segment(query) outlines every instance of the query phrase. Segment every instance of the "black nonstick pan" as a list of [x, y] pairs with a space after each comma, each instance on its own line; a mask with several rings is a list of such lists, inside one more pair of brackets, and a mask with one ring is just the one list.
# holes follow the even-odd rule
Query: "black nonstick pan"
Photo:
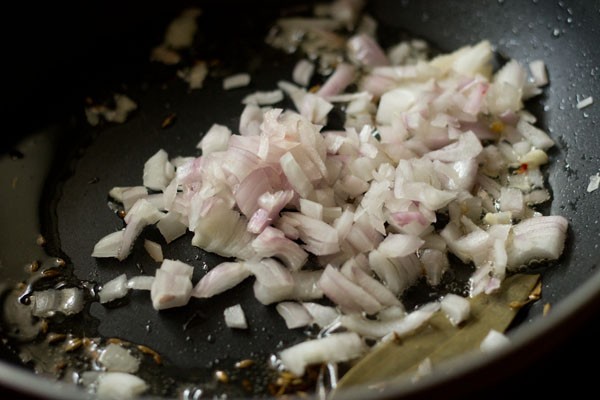
[[[190, 92], [171, 70], [147, 61], [151, 48], [161, 41], [165, 25], [189, 3], [142, 5], [109, 1], [72, 7], [51, 5], [30, 9], [17, 5], [12, 14], [27, 21], [26, 28], [9, 43], [10, 71], [6, 98], [11, 100], [8, 120], [14, 127], [4, 129], [0, 159], [0, 286], [4, 303], [10, 302], [10, 289], [31, 275], [26, 269], [36, 259], [43, 268], [64, 263], [64, 282], [83, 281], [89, 287], [123, 274], [152, 273], [150, 258], [141, 248], [121, 264], [109, 259], [94, 259], [89, 255], [96, 241], [121, 223], [107, 206], [107, 192], [114, 186], [138, 185], [144, 162], [161, 147], [173, 155], [196, 155], [193, 151], [200, 137], [214, 122], [236, 128], [242, 107], [239, 100], [246, 92], [273, 87], [278, 79], [287, 78], [296, 60], [263, 45], [272, 20], [281, 14], [281, 2], [204, 1], [194, 57], [221, 61], [222, 74], [249, 70], [254, 80], [249, 88], [224, 93], [219, 77], [210, 78], [202, 90]], [[575, 388], [591, 388], [582, 363], [600, 355], [593, 333], [600, 334], [600, 274], [597, 269], [600, 252], [600, 190], [587, 193], [589, 178], [600, 170], [600, 47], [600, 4], [596, 1], [374, 1], [366, 8], [379, 23], [380, 42], [388, 45], [406, 35], [425, 39], [444, 52], [485, 39], [494, 44], [499, 58], [514, 58], [524, 63], [542, 58], [547, 66], [551, 84], [528, 106], [557, 143], [546, 171], [553, 198], [546, 212], [565, 216], [570, 222], [567, 250], [558, 262], [538, 267], [543, 283], [542, 298], [523, 311], [513, 329], [513, 346], [495, 356], [463, 359], [412, 385], [391, 385], [382, 392], [359, 387], [344, 395], [349, 398], [487, 396], [523, 394], [525, 385], [535, 393], [550, 393], [558, 387], [556, 380], [564, 376]], [[160, 367], [147, 360], [146, 377], [155, 396], [173, 396], [177, 383], [212, 381], [216, 370], [231, 371], [238, 360], [258, 359], [304, 338], [302, 330], [289, 331], [272, 307], [259, 306], [253, 298], [251, 284], [245, 284], [238, 291], [157, 314], [145, 293], [133, 293], [113, 308], [94, 303], [80, 315], [51, 323], [48, 329], [78, 337], [117, 338], [150, 347], [164, 358]], [[45, 398], [81, 398], [85, 394], [66, 382], [57, 383], [52, 376], [69, 373], [69, 366], [57, 368], [58, 354], [31, 346], [25, 352], [19, 337], [28, 335], [4, 324], [0, 333], [0, 382], [8, 393]], [[119, 91], [137, 100], [139, 107], [126, 124], [89, 127], [83, 114], [86, 98], [104, 99]], [[219, 259], [190, 246], [188, 237], [165, 248], [166, 257], [177, 258], [199, 267], [214, 265]], [[232, 332], [221, 322], [222, 309], [240, 302], [254, 323], [247, 332]], [[264, 366], [258, 363], [246, 372], [253, 381], [267, 380]], [[591, 95], [595, 101], [591, 106], [577, 110], [576, 103]], [[230, 397], [257, 394], [239, 387], [231, 390]], [[301, 2], [287, 2], [285, 9], [297, 11], [307, 7]], [[143, 236], [159, 241], [159, 232], [148, 228]], [[3, 306], [2, 318], [19, 310]], [[542, 318], [543, 305], [552, 304], [552, 311]], [[163, 128], [168, 117], [174, 122]], [[40, 374], [32, 373], [34, 363]]]

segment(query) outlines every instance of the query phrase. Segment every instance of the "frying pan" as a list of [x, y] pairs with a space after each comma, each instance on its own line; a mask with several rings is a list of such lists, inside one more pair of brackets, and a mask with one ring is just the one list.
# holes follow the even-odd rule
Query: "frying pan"
[[[71, 8], [13, 9], [13, 15], [26, 17], [27, 23], [8, 49], [13, 60], [7, 93], [13, 101], [9, 109], [10, 120], [18, 122], [18, 128], [2, 136], [1, 182], [0, 277], [5, 289], [26, 277], [23, 266], [36, 258], [46, 262], [54, 256], [66, 260], [67, 276], [89, 282], [105, 282], [120, 274], [152, 273], [152, 263], [144, 251], [135, 251], [123, 264], [89, 257], [94, 243], [120, 223], [106, 205], [106, 194], [112, 186], [138, 185], [144, 161], [162, 147], [172, 155], [191, 155], [200, 135], [215, 122], [234, 127], [241, 110], [240, 99], [248, 91], [272, 88], [278, 79], [287, 78], [295, 60], [261, 45], [271, 20], [278, 15], [279, 2], [262, 2], [260, 7], [248, 2], [204, 1], [197, 57], [223, 60], [223, 72], [251, 71], [253, 82], [249, 88], [223, 93], [219, 79], [210, 79], [202, 90], [189, 93], [184, 84], [173, 78], [173, 71], [148, 63], [149, 50], [161, 40], [164, 27], [187, 3], [152, 5], [123, 4], [109, 1]], [[527, 105], [558, 144], [550, 153], [551, 163], [546, 172], [554, 197], [545, 212], [562, 215], [571, 221], [565, 255], [557, 262], [535, 268], [543, 275], [543, 297], [523, 312], [512, 331], [513, 345], [494, 356], [460, 359], [411, 386], [391, 386], [381, 393], [359, 387], [344, 395], [349, 398], [488, 395], [492, 385], [494, 393], [518, 393], [519, 385], [531, 385], [537, 393], [551, 393], [556, 384], [535, 382], [534, 378], [569, 376], [562, 363], [575, 361], [574, 353], [586, 358], [599, 354], [590, 332], [599, 333], [600, 274], [597, 270], [600, 238], [600, 191], [586, 192], [589, 177], [600, 168], [600, 114], [597, 103], [580, 111], [575, 106], [580, 99], [600, 94], [600, 4], [596, 1], [409, 1], [372, 0], [368, 9], [380, 23], [380, 41], [389, 45], [406, 34], [425, 39], [445, 52], [486, 38], [496, 45], [497, 54], [526, 62], [542, 58], [547, 65], [551, 83], [542, 96]], [[145, 294], [129, 296], [119, 307], [102, 307], [96, 302], [80, 316], [66, 319], [51, 327], [81, 336], [117, 337], [153, 348], [165, 358], [164, 375], [149, 377], [155, 395], [170, 395], [175, 381], [182, 377], [188, 381], [207, 379], [215, 368], [225, 368], [241, 358], [255, 358], [302, 340], [303, 332], [287, 330], [273, 308], [256, 305], [249, 285], [242, 285], [239, 291], [163, 313], [154, 312]], [[31, 365], [19, 361], [17, 344], [2, 331], [0, 379], [6, 390], [46, 398], [79, 398], [84, 395], [73, 386], [31, 373]], [[89, 128], [82, 114], [84, 97], [103, 98], [114, 92], [125, 92], [141, 106], [126, 124]], [[202, 274], [202, 267], [216, 264], [217, 258], [191, 247], [186, 237], [165, 248], [167, 257], [178, 258], [197, 266], [196, 279]], [[220, 320], [223, 308], [241, 302], [252, 325], [248, 332], [230, 332]], [[162, 130], [161, 123], [170, 114], [177, 116], [174, 125]], [[158, 232], [148, 229], [143, 236], [159, 241]], [[47, 241], [43, 248], [34, 243], [39, 232]], [[582, 373], [576, 372], [577, 387], [586, 387]], [[551, 303], [552, 313], [542, 318], [542, 306]], [[288, 2], [289, 6], [302, 8], [302, 2]]]

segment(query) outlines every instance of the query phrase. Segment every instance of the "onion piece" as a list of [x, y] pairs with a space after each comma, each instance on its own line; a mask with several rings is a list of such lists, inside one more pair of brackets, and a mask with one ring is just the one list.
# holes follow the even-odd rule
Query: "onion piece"
[[155, 278], [154, 276], [146, 276], [142, 275], [140, 276], [136, 276], [129, 279], [126, 286], [130, 289], [141, 290], [151, 290], [151, 288]]
[[299, 85], [304, 86], [304, 87], [308, 86], [313, 75], [314, 71], [314, 64], [310, 61], [306, 59], [300, 59], [296, 64], [293, 71], [292, 76], [293, 81]]
[[450, 293], [443, 297], [440, 303], [442, 311], [445, 313], [449, 320], [454, 326], [458, 326], [468, 318], [470, 313], [470, 304], [468, 300], [461, 296]]
[[106, 372], [100, 374], [97, 381], [96, 390], [96, 394], [99, 399], [108, 399], [112, 400], [117, 399], [131, 399], [136, 397], [145, 392], [148, 388], [147, 382], [136, 376], [128, 373], [120, 372]]
[[399, 234], [388, 234], [384, 240], [379, 244], [378, 249], [383, 255], [389, 258], [399, 257], [403, 257], [414, 253], [423, 245], [424, 241], [415, 235]]
[[219, 151], [225, 151], [232, 133], [228, 127], [221, 125], [217, 124], [213, 124], [209, 129], [204, 135], [196, 147], [201, 149], [203, 155], [204, 155]]
[[243, 262], [223, 262], [211, 269], [207, 274], [203, 276], [193, 289], [191, 295], [198, 298], [208, 298], [225, 291], [234, 287], [251, 275], [250, 271]]
[[144, 165], [143, 180], [144, 187], [154, 190], [164, 190], [173, 178], [175, 175], [175, 170], [172, 164], [169, 162], [168, 155], [163, 149], [161, 149], [147, 160]]
[[318, 282], [318, 285], [326, 296], [339, 306], [345, 313], [364, 312], [371, 314], [375, 314], [384, 307], [375, 297], [368, 293], [361, 287], [353, 282], [329, 264], [325, 269], [321, 277]]
[[348, 361], [358, 357], [365, 352], [366, 347], [361, 338], [356, 333], [335, 333], [323, 338], [306, 341], [283, 350], [279, 354], [283, 366], [292, 373], [298, 376], [303, 376], [306, 366], [318, 363], [325, 362], [330, 363]]
[[266, 305], [283, 300], [292, 298], [294, 291], [294, 279], [290, 272], [282, 265], [273, 259], [264, 259], [258, 262], [250, 262], [246, 263], [247, 267], [252, 273], [256, 277], [256, 281], [254, 285], [254, 295], [260, 302]]
[[223, 79], [223, 90], [229, 90], [246, 86], [250, 84], [251, 78], [248, 73], [241, 73], [232, 75]]
[[480, 348], [482, 352], [489, 353], [494, 352], [509, 345], [510, 341], [508, 337], [502, 333], [493, 329], [491, 329], [481, 343]]
[[98, 241], [95, 245], [92, 253], [92, 257], [103, 258], [113, 257], [117, 257], [124, 236], [125, 230], [121, 230], [109, 234], [104, 237]]
[[337, 308], [322, 305], [318, 303], [310, 302], [304, 302], [303, 305], [310, 315], [312, 320], [315, 324], [322, 328], [329, 326], [337, 320], [340, 315], [339, 311], [335, 309]]
[[293, 270], [299, 270], [306, 262], [308, 255], [298, 244], [285, 237], [284, 233], [277, 229], [272, 227], [266, 227], [252, 242], [252, 246], [256, 252], [257, 256], [264, 258], [275, 257], [283, 261], [286, 266]]
[[193, 267], [176, 260], [165, 259], [160, 268], [156, 270], [155, 278], [151, 288], [151, 296], [153, 307], [158, 310], [182, 306], [188, 303], [192, 289], [191, 276], [193, 271]]
[[284, 98], [283, 92], [280, 90], [275, 90], [271, 91], [258, 91], [248, 95], [242, 100], [242, 103], [248, 105], [270, 105], [275, 104], [282, 101]]
[[247, 329], [248, 327], [247, 321], [243, 310], [240, 304], [236, 304], [236, 305], [229, 307], [224, 310], [224, 317], [226, 325], [231, 328], [240, 329]]
[[347, 44], [349, 56], [353, 60], [360, 65], [370, 67], [386, 65], [389, 65], [389, 61], [385, 53], [374, 39], [365, 34], [360, 34], [352, 37], [348, 40]]
[[105, 371], [113, 372], [134, 373], [138, 371], [140, 364], [140, 360], [130, 354], [128, 350], [117, 344], [111, 343], [102, 350], [99, 355], [97, 361], [107, 370]]
[[144, 247], [152, 259], [157, 262], [162, 262], [163, 260], [163, 255], [162, 248], [160, 244], [150, 240], [146, 239], [145, 241], [144, 239]]
[[100, 303], [104, 304], [109, 302], [123, 297], [127, 295], [129, 289], [126, 274], [122, 274], [102, 285], [102, 287], [98, 293]]
[[157, 224], [157, 227], [163, 237], [167, 243], [170, 243], [176, 239], [184, 235], [187, 231], [187, 226], [182, 221], [182, 215], [176, 211], [170, 211], [166, 214], [165, 214]]
[[277, 304], [276, 309], [279, 314], [284, 318], [286, 325], [288, 329], [293, 329], [309, 325], [312, 321], [312, 317], [303, 305], [299, 303], [295, 302], [284, 301]]
[[563, 216], [541, 216], [523, 220], [512, 228], [513, 236], [512, 240], [507, 247], [508, 261], [508, 265], [513, 269], [537, 260], [554, 260], [559, 258], [563, 251], [566, 237], [566, 233], [568, 226], [568, 222]]
[[317, 92], [317, 95], [327, 98], [330, 96], [334, 96], [341, 93], [351, 84], [354, 79], [354, 75], [356, 71], [355, 67], [346, 63], [339, 63], [334, 72], [321, 87]]

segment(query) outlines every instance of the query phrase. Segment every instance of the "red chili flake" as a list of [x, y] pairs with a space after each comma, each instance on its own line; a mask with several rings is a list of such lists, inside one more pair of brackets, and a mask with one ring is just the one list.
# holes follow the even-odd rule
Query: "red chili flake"
[[528, 167], [527, 163], [522, 163], [519, 168], [514, 171], [514, 173], [519, 174], [525, 173], [528, 169]]

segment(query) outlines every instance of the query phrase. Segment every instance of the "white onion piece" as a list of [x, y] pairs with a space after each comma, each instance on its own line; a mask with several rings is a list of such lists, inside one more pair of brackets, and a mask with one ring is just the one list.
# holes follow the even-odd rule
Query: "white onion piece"
[[165, 45], [174, 49], [182, 49], [190, 47], [192, 45], [194, 37], [198, 27], [196, 20], [202, 13], [201, 9], [192, 7], [184, 10], [181, 14], [170, 22], [165, 32], [164, 41]]
[[[125, 211], [129, 212], [137, 200], [141, 198], [146, 198], [148, 195], [148, 191], [146, 187], [142, 186], [134, 186], [136, 187], [116, 188], [111, 189], [112, 197], [118, 200], [118, 196], [119, 197]], [[122, 189], [120, 195], [116, 194], [119, 189]]]
[[277, 304], [276, 307], [277, 312], [284, 318], [286, 325], [288, 329], [293, 329], [309, 325], [312, 321], [312, 317], [306, 309], [302, 304], [295, 302], [285, 301]]
[[143, 178], [144, 186], [153, 190], [164, 190], [176, 174], [173, 165], [169, 162], [168, 155], [163, 149], [161, 149], [147, 160], [144, 166]]
[[447, 254], [437, 249], [424, 249], [420, 255], [420, 260], [429, 284], [435, 286], [439, 284], [445, 271], [449, 268], [449, 262]]
[[[192, 67], [183, 69], [178, 71], [177, 74], [180, 78], [187, 82], [191, 90], [197, 89], [201, 89], [208, 74], [209, 70], [206, 62], [200, 61], [196, 61]], [[168, 61], [175, 61], [175, 58], [168, 57], [171, 59]]]
[[317, 92], [318, 95], [326, 98], [340, 94], [353, 82], [356, 69], [354, 66], [346, 63], [341, 63], [336, 66], [336, 68], [334, 72], [321, 87]]
[[129, 289], [126, 274], [122, 274], [111, 280], [102, 285], [102, 287], [98, 293], [99, 297], [100, 303], [106, 303], [123, 297], [127, 295]]
[[419, 248], [423, 245], [424, 241], [415, 235], [399, 234], [388, 234], [384, 240], [379, 244], [378, 249], [383, 255], [389, 258], [398, 257], [403, 257], [416, 252]]
[[309, 84], [314, 72], [314, 64], [310, 61], [306, 59], [303, 59], [298, 61], [294, 68], [292, 75], [293, 81], [299, 85], [306, 87]]
[[223, 79], [223, 90], [229, 90], [246, 86], [250, 84], [251, 78], [248, 73], [241, 73], [232, 75]]
[[340, 315], [339, 311], [336, 308], [322, 305], [318, 303], [310, 302], [304, 302], [303, 305], [310, 315], [313, 322], [317, 325], [322, 328], [329, 326], [337, 320]]
[[182, 215], [175, 211], [170, 211], [157, 223], [157, 227], [161, 234], [167, 243], [170, 243], [176, 239], [184, 235], [187, 231], [187, 227], [182, 221], [181, 223]]
[[219, 151], [225, 151], [232, 133], [228, 127], [221, 125], [217, 124], [213, 124], [209, 129], [204, 135], [196, 147], [201, 149], [203, 155], [204, 155]]
[[271, 227], [266, 227], [252, 242], [252, 246], [258, 256], [262, 258], [275, 257], [281, 260], [287, 266], [293, 270], [299, 270], [306, 262], [308, 255], [298, 244], [285, 237], [284, 233], [278, 229]]
[[125, 230], [121, 230], [109, 234], [99, 240], [95, 245], [92, 253], [92, 257], [103, 258], [113, 257], [117, 257], [124, 236]]
[[160, 244], [150, 240], [146, 239], [145, 241], [144, 239], [144, 247], [152, 259], [157, 262], [162, 262], [163, 260], [163, 255], [162, 248]]
[[263, 304], [269, 304], [283, 300], [292, 298], [294, 291], [294, 279], [290, 272], [282, 265], [273, 259], [264, 259], [258, 262], [249, 262], [245, 264], [256, 278], [254, 286], [254, 295]]
[[240, 329], [247, 329], [248, 327], [247, 321], [243, 310], [240, 304], [236, 304], [236, 305], [229, 307], [224, 310], [224, 317], [226, 325], [231, 328]]
[[323, 338], [306, 341], [285, 349], [279, 353], [280, 358], [284, 367], [297, 376], [303, 376], [306, 366], [318, 363], [326, 362], [331, 363], [347, 361], [351, 360], [360, 356], [366, 351], [366, 347], [361, 338], [356, 333], [335, 333]]
[[340, 250], [337, 230], [325, 222], [305, 216], [300, 213], [291, 212], [287, 212], [282, 214], [293, 221], [297, 230], [300, 238], [305, 244], [304, 248], [313, 254], [318, 255], [322, 255], [335, 254]]
[[480, 345], [481, 352], [489, 353], [494, 352], [509, 345], [510, 341], [508, 337], [502, 333], [493, 329], [492, 328], [482, 341]]
[[193, 273], [193, 267], [190, 265], [178, 260], [164, 259], [161, 265], [161, 270], [169, 273], [175, 275], [180, 275], [185, 277], [191, 280]]
[[529, 69], [531, 73], [533, 80], [534, 85], [538, 87], [544, 86], [548, 84], [548, 77], [544, 61], [540, 60], [534, 60], [529, 63]]
[[541, 216], [523, 220], [512, 227], [513, 236], [512, 240], [507, 247], [508, 263], [510, 267], [515, 268], [526, 265], [532, 261], [545, 260], [554, 260], [559, 258], [563, 250], [568, 226], [568, 222], [563, 216]]
[[136, 276], [129, 279], [126, 286], [130, 289], [141, 290], [151, 290], [151, 288], [155, 278], [154, 276], [146, 276], [140, 275], [142, 276]]
[[252, 274], [243, 262], [223, 262], [211, 269], [207, 274], [203, 276], [193, 289], [192, 294], [193, 297], [204, 298], [208, 298], [232, 288], [240, 283]]
[[292, 295], [292, 299], [303, 301], [319, 299], [323, 297], [323, 293], [318, 284], [320, 278], [323, 270], [301, 270], [299, 271], [295, 271], [291, 273], [294, 281], [294, 289]]
[[451, 293], [444, 296], [440, 302], [442, 311], [445, 313], [449, 321], [455, 326], [459, 325], [463, 322], [469, 317], [470, 313], [470, 303], [466, 298]]
[[349, 57], [354, 60], [360, 65], [370, 67], [386, 65], [389, 65], [389, 61], [385, 53], [374, 39], [365, 34], [360, 34], [350, 38], [347, 43]]
[[67, 315], [73, 315], [78, 313], [84, 308], [84, 295], [82, 290], [78, 288], [66, 288], [58, 290], [54, 289], [49, 289], [42, 291], [34, 291], [32, 297], [32, 315], [43, 318], [50, 317], [54, 315], [57, 312]]
[[272, 91], [258, 91], [248, 95], [242, 100], [242, 103], [248, 105], [271, 105], [282, 101], [284, 98], [283, 92], [280, 90], [274, 90]]
[[161, 268], [156, 270], [155, 278], [151, 288], [151, 296], [153, 307], [157, 310], [159, 310], [186, 305], [191, 295], [192, 288], [191, 277], [193, 270], [191, 266], [179, 261], [167, 259], [163, 261]]
[[434, 151], [427, 153], [426, 157], [433, 160], [437, 160], [447, 162], [453, 162], [477, 157], [479, 155], [483, 148], [479, 140], [472, 131], [468, 131], [459, 136], [458, 141], [448, 145], [439, 150]]
[[128, 350], [117, 344], [111, 343], [102, 350], [99, 355], [97, 360], [107, 371], [112, 372], [134, 373], [138, 371], [140, 363], [140, 360], [132, 355]]
[[96, 394], [100, 400], [124, 400], [134, 398], [145, 392], [148, 388], [148, 386], [144, 380], [132, 374], [121, 372], [106, 372], [100, 374], [97, 381], [96, 390]]
[[318, 282], [320, 288], [326, 296], [339, 306], [343, 311], [348, 313], [359, 312], [365, 312], [369, 314], [374, 314], [383, 308], [382, 304], [373, 296], [365, 291], [364, 289], [350, 280], [335, 268], [328, 264]]
[[[401, 305], [399, 300], [390, 290], [377, 280], [369, 275], [356, 265], [350, 265], [348, 269], [348, 274], [344, 274], [361, 287], [368, 293], [373, 296], [376, 300], [384, 306], [397, 306]], [[346, 272], [343, 266], [342, 273]]]
[[525, 120], [526, 119], [521, 118], [517, 125], [517, 129], [522, 136], [526, 139], [534, 146], [539, 149], [546, 150], [554, 145], [554, 141], [548, 136], [546, 132], [534, 126]]
[[402, 317], [394, 319], [376, 320], [369, 320], [357, 314], [353, 315], [346, 315], [339, 318], [342, 326], [365, 337], [378, 338], [382, 338], [388, 335], [394, 335], [398, 337], [404, 337], [412, 333], [430, 319], [433, 314], [439, 310], [440, 304], [436, 302], [425, 304], [418, 309], [409, 313]]
[[587, 107], [593, 104], [593, 97], [591, 96], [589, 96], [577, 102], [576, 107], [578, 109], [582, 109]]
[[240, 117], [239, 130], [240, 134], [244, 136], [254, 136], [260, 134], [260, 126], [263, 120], [263, 112], [259, 106], [250, 102], [245, 107]]
[[153, 224], [160, 220], [163, 215], [159, 210], [146, 199], [138, 199], [134, 205], [126, 216], [125, 221], [127, 224], [122, 239], [121, 245], [118, 251], [117, 258], [122, 261], [129, 256], [135, 240], [146, 226]]

